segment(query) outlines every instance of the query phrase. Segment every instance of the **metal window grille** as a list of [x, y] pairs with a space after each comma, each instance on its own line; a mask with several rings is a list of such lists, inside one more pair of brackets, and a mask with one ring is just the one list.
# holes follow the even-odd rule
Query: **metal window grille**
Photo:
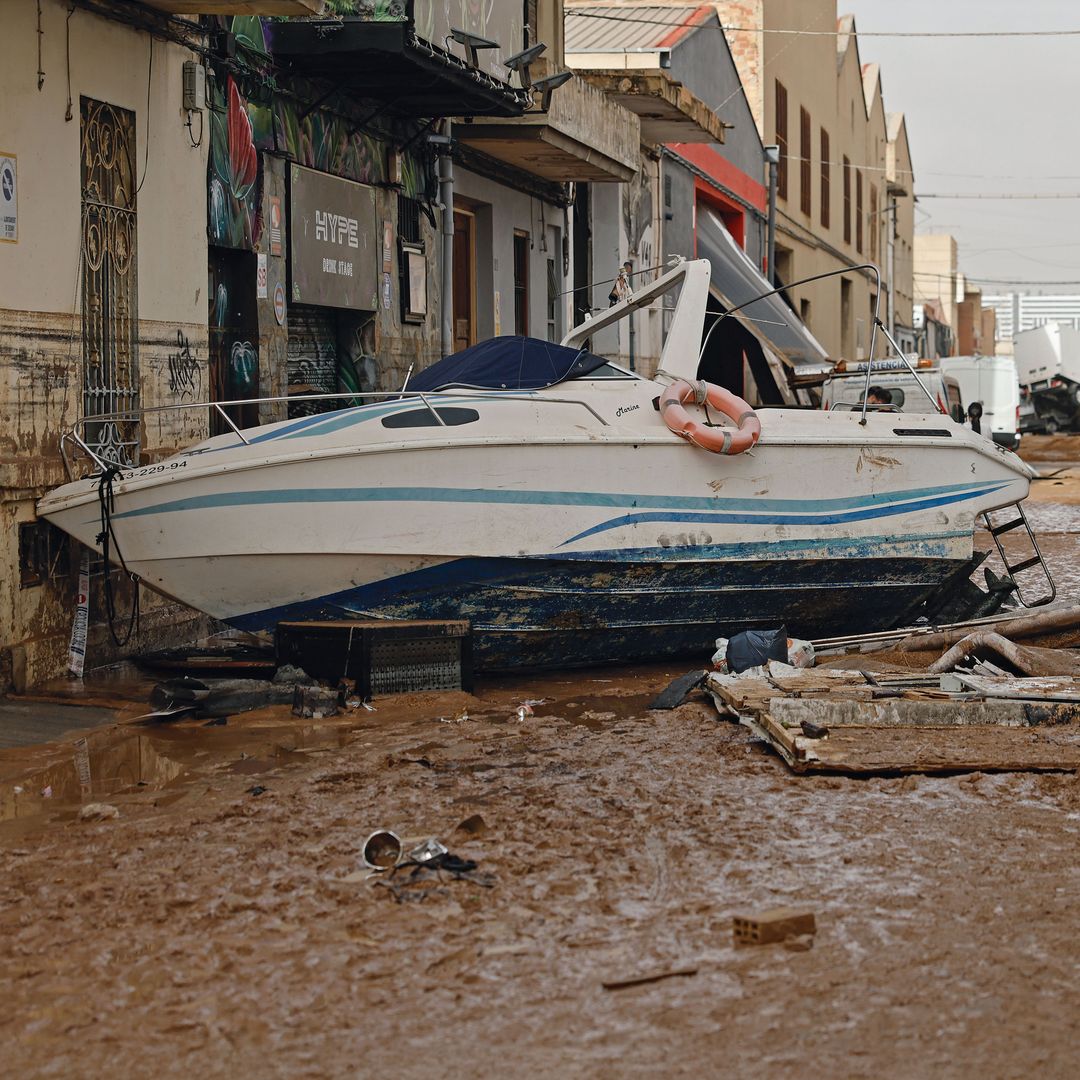
[[400, 240], [409, 243], [417, 243], [421, 241], [420, 214], [420, 201], [399, 194], [398, 199], [398, 233]]
[[[132, 413], [138, 406], [138, 321], [136, 219], [135, 113], [82, 96], [81, 101], [81, 127], [83, 264], [82, 289], [84, 391], [83, 410], [85, 415]], [[87, 442], [98, 455], [126, 465], [139, 463], [139, 425], [134, 417], [101, 421], [86, 426]]]

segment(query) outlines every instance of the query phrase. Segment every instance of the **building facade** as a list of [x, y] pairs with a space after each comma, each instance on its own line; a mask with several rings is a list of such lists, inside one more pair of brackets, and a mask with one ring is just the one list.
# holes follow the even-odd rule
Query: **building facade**
[[[106, 583], [125, 617], [139, 589], [33, 516], [37, 498], [67, 479], [59, 452], [61, 434], [94, 413], [125, 415], [81, 424], [81, 435], [101, 461], [150, 464], [211, 433], [348, 405], [364, 394], [400, 390], [411, 372], [489, 335], [523, 333], [557, 341], [570, 325], [573, 184], [631, 181], [639, 168], [638, 118], [580, 79], [533, 91], [528, 82], [563, 73], [561, 0], [503, 0], [459, 7], [308, 0], [205, 4], [203, 16], [179, 16], [190, 3], [133, 5], [101, 0], [13, 8], [0, 47], [0, 85], [8, 109], [0, 137], [1, 209], [0, 394], [13, 423], [0, 434], [0, 507], [9, 526], [0, 550], [0, 689], [36, 683], [65, 671], [83, 554], [92, 570], [87, 666], [198, 637], [212, 629], [207, 618], [144, 590], [139, 630], [102, 618]], [[543, 56], [530, 68], [503, 62], [543, 42]], [[85, 455], [73, 464], [76, 476], [94, 471]]]
[[[147, 32], [158, 23], [154, 16], [111, 18], [55, 0], [8, 6], [0, 41], [0, 96], [6, 104], [0, 128], [0, 162], [7, 192], [0, 266], [0, 444], [0, 691], [62, 673], [67, 665], [69, 636], [75, 611], [81, 556], [56, 529], [35, 519], [35, 501], [48, 489], [67, 481], [59, 440], [84, 415], [124, 412], [124, 421], [83, 425], [81, 435], [95, 450], [129, 463], [151, 463], [206, 433], [206, 412], [131, 413], [176, 403], [208, 391], [206, 180], [210, 140], [187, 126], [182, 97], [184, 66], [204, 40], [197, 27], [173, 29], [174, 41]], [[162, 643], [194, 636], [207, 620], [159, 597], [147, 597], [142, 609], [142, 630]], [[99, 615], [90, 631], [90, 647], [102, 661], [119, 653]], [[95, 558], [91, 602], [100, 613], [104, 577]], [[126, 616], [134, 590], [116, 576], [117, 606]], [[71, 462], [74, 477], [90, 471], [84, 456]]]
[[[913, 173], [902, 114], [887, 120], [878, 65], [861, 63], [854, 17], [838, 14], [835, 0], [744, 0], [716, 4], [764, 143], [779, 147], [775, 275], [781, 284], [843, 268], [873, 263], [882, 273], [865, 270], [787, 290], [792, 305], [834, 358], [863, 356], [868, 351], [875, 312], [901, 334], [911, 337], [913, 288], [908, 272], [907, 253], [912, 248]], [[794, 35], [774, 32], [801, 29], [825, 33]]]

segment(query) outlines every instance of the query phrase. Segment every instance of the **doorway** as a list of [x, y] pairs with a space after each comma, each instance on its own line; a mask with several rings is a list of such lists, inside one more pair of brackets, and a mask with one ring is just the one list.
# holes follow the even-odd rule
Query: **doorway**
[[454, 352], [460, 351], [476, 343], [476, 274], [475, 259], [476, 225], [475, 215], [467, 210], [454, 209], [453, 269], [453, 300]]

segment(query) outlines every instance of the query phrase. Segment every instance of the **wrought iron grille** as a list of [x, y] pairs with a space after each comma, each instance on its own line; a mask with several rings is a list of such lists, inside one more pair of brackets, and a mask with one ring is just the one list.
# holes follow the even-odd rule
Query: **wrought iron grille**
[[83, 264], [82, 309], [83, 317], [84, 415], [127, 413], [131, 418], [93, 422], [86, 429], [87, 444], [101, 457], [132, 466], [139, 462], [139, 425], [133, 414], [138, 407], [138, 317], [136, 248], [135, 113], [82, 96], [81, 101], [81, 131]]

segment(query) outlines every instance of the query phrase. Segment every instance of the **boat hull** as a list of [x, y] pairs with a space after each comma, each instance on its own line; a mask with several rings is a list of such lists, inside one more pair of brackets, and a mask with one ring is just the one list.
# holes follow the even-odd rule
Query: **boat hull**
[[875, 630], [901, 623], [952, 575], [962, 571], [967, 562], [938, 557], [867, 558], [849, 554], [845, 557], [770, 560], [617, 561], [501, 558], [452, 560], [312, 599], [229, 618], [230, 624], [249, 631], [272, 630], [280, 620], [364, 618], [395, 619], [468, 619], [473, 627], [474, 662], [479, 669], [492, 671], [643, 661], [711, 653], [716, 638], [743, 630], [786, 625], [791, 635], [810, 637]]
[[[461, 430], [406, 429], [384, 422], [419, 406], [406, 400], [266, 429], [244, 446], [213, 443], [116, 479], [111, 524], [127, 565], [151, 587], [238, 627], [271, 631], [280, 619], [331, 617], [468, 619], [474, 626], [477, 667], [499, 669], [653, 659], [709, 650], [716, 637], [747, 628], [781, 625], [802, 637], [880, 629], [901, 621], [971, 557], [975, 515], [1017, 501], [1027, 495], [1028, 475], [1016, 459], [960, 428], [940, 430], [938, 419], [873, 417], [762, 411], [763, 438], [753, 452], [732, 457], [706, 453], [665, 432], [652, 407], [652, 383], [597, 389], [589, 414], [571, 404], [475, 398], [477, 420]], [[86, 479], [51, 494], [38, 512], [90, 546], [100, 529], [96, 480]]]

